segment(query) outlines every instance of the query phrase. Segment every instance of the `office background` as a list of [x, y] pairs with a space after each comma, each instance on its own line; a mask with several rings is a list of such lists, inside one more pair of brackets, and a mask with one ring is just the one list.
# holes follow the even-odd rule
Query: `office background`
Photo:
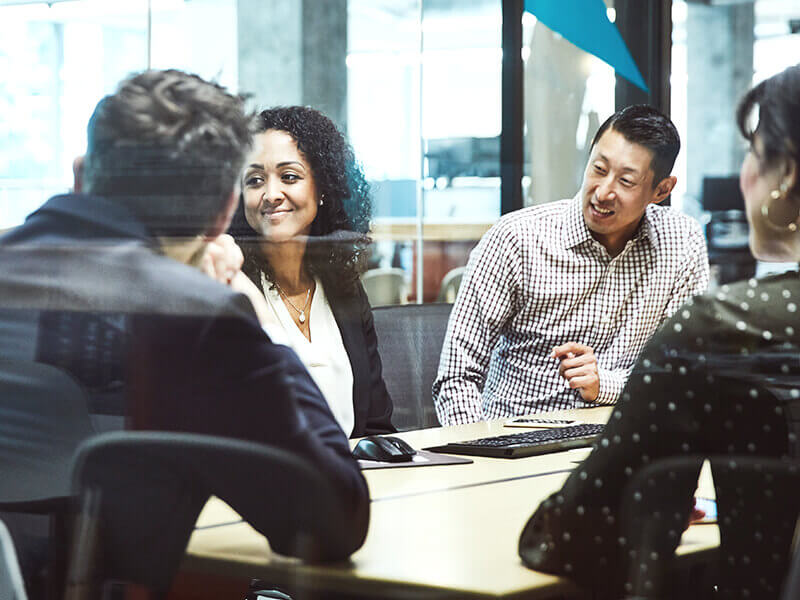
[[[129, 73], [149, 67], [173, 67], [195, 72], [249, 96], [252, 108], [281, 104], [309, 104], [329, 114], [347, 133], [375, 190], [373, 272], [391, 277], [402, 288], [373, 303], [451, 299], [441, 293], [445, 275], [466, 263], [470, 249], [503, 212], [574, 195], [579, 186], [593, 130], [620, 105], [645, 100], [672, 114], [684, 144], [675, 169], [679, 182], [671, 204], [708, 224], [709, 246], [718, 280], [750, 274], [743, 215], [734, 213], [739, 201], [733, 180], [746, 150], [731, 118], [739, 96], [750, 86], [800, 60], [800, 7], [795, 0], [607, 0], [607, 18], [617, 25], [650, 89], [647, 94], [615, 74], [611, 67], [568, 42], [523, 10], [524, 0], [56, 0], [49, 2], [9, 0], [0, 3], [0, 230], [14, 226], [51, 195], [71, 187], [71, 160], [85, 149], [85, 125], [95, 103]], [[759, 265], [759, 273], [780, 267]]]

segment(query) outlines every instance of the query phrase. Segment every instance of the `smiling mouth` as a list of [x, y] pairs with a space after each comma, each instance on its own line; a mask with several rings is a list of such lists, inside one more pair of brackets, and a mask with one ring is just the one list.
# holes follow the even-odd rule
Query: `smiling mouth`
[[593, 200], [590, 203], [591, 208], [599, 214], [604, 216], [608, 216], [614, 214], [614, 210], [603, 208], [597, 204]]
[[279, 216], [280, 215], [287, 214], [293, 211], [290, 210], [292, 209], [280, 209], [278, 210], [268, 211], [264, 211], [262, 214], [267, 217]]

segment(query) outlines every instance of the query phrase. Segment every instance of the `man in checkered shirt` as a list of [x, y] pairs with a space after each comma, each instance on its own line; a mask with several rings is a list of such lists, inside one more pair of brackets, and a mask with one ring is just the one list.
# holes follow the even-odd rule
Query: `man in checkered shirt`
[[708, 259], [703, 235], [698, 222], [668, 207], [656, 206], [670, 195], [677, 181], [670, 173], [681, 144], [673, 122], [653, 108], [637, 104], [615, 113], [600, 128], [594, 138], [581, 189], [575, 198], [518, 210], [501, 218], [473, 250], [450, 319], [432, 395], [441, 424], [457, 424], [545, 411], [614, 403], [623, 388], [637, 355], [660, 324], [691, 296], [702, 293], [708, 285]]

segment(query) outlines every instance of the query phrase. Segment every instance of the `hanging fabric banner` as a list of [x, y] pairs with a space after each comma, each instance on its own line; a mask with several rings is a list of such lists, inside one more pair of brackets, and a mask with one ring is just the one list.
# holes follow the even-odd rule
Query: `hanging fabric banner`
[[609, 21], [604, 0], [525, 0], [524, 8], [550, 29], [559, 34], [576, 46], [606, 62], [619, 74], [643, 90], [649, 92], [648, 88], [640, 72], [615, 24]]

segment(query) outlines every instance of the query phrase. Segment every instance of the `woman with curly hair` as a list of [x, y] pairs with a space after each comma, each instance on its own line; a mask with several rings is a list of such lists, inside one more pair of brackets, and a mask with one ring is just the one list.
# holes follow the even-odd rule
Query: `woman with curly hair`
[[391, 423], [392, 403], [384, 383], [370, 306], [359, 278], [364, 269], [371, 209], [369, 187], [344, 136], [326, 116], [313, 108], [295, 106], [267, 109], [256, 117], [253, 147], [244, 167], [241, 201], [230, 232], [244, 253], [243, 271], [263, 293], [267, 307], [258, 315], [272, 340], [290, 346], [296, 351], [323, 393], [343, 430], [352, 437], [395, 431]]

